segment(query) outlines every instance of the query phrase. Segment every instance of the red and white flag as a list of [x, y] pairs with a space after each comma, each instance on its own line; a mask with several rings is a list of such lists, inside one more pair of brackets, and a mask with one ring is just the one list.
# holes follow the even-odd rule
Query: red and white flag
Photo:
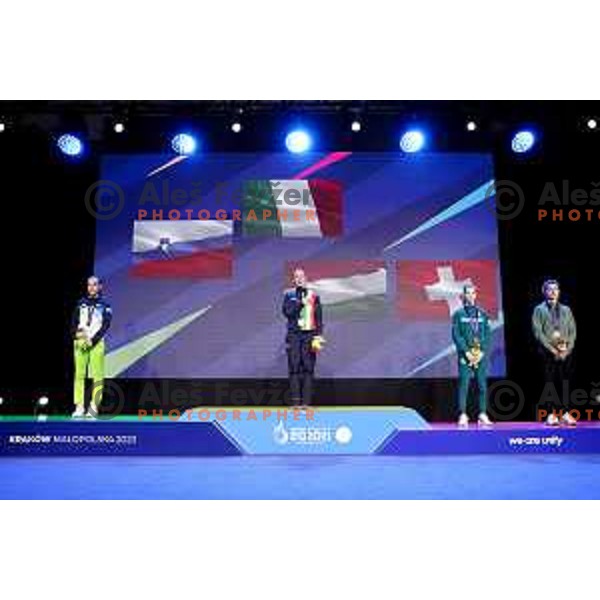
[[475, 284], [478, 293], [477, 302], [488, 314], [491, 319], [497, 318], [499, 309], [498, 292], [498, 262], [494, 260], [462, 260], [440, 261], [412, 260], [414, 261], [397, 261], [396, 271], [397, 281], [397, 311], [401, 318], [413, 320], [448, 320], [455, 311], [462, 306], [461, 295], [465, 284]]
[[129, 274], [136, 277], [159, 278], [218, 278], [228, 278], [232, 276], [233, 264], [233, 250], [232, 245], [233, 223], [229, 220], [183, 220], [179, 221], [161, 220], [138, 220], [133, 222], [132, 252], [135, 259]]

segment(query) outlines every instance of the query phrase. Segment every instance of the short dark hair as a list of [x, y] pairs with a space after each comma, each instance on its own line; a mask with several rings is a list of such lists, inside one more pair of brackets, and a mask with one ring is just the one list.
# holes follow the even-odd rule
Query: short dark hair
[[548, 287], [552, 285], [556, 285], [560, 289], [560, 285], [557, 279], [548, 279], [543, 282], [542, 287], [542, 293], [545, 294]]

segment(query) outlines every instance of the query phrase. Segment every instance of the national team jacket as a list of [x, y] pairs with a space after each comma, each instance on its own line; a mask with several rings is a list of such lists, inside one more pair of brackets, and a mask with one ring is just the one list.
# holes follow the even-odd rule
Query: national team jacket
[[[323, 330], [323, 324], [321, 303], [318, 294], [313, 290], [305, 288], [298, 288], [287, 290], [284, 295], [282, 311], [287, 320], [288, 333], [309, 332], [313, 332], [317, 335], [321, 335]], [[303, 304], [302, 299], [306, 295], [306, 304]]]
[[74, 337], [78, 330], [83, 331], [91, 341], [92, 346], [96, 345], [105, 335], [109, 329], [112, 317], [112, 310], [108, 302], [100, 295], [94, 298], [87, 296], [82, 297], [79, 301], [74, 312], [72, 320], [72, 334]]
[[479, 306], [465, 305], [453, 313], [452, 320], [452, 336], [459, 358], [463, 356], [469, 350], [473, 347], [476, 337], [479, 342], [482, 351], [486, 354], [491, 344], [491, 329], [488, 315]]

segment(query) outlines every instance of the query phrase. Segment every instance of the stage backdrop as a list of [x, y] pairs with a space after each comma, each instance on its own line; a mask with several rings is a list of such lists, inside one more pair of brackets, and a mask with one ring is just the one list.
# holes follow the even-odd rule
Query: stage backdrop
[[107, 155], [102, 162], [103, 185], [96, 190], [97, 220], [96, 266], [114, 310], [107, 362], [108, 377], [151, 378], [273, 378], [286, 376], [285, 321], [281, 312], [282, 296], [295, 266], [302, 266], [322, 299], [327, 346], [318, 363], [318, 377], [363, 378], [451, 377], [456, 375], [456, 360], [450, 334], [450, 315], [460, 304], [458, 294], [466, 281], [478, 285], [481, 303], [493, 319], [492, 376], [504, 376], [505, 364], [496, 221], [486, 192], [493, 181], [493, 164], [490, 154], [424, 154], [336, 153], [324, 154], [203, 154], [189, 158], [155, 155]]

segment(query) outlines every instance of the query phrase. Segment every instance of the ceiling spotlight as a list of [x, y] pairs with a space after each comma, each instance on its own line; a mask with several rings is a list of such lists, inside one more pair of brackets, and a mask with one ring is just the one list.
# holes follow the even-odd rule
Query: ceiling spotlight
[[416, 130], [409, 130], [402, 135], [400, 142], [400, 147], [403, 152], [408, 153], [415, 153], [420, 151], [424, 148], [426, 140], [425, 136], [422, 131]]
[[351, 129], [353, 132], [357, 132], [361, 131], [361, 125], [360, 121], [356, 120], [354, 121], [353, 121], [351, 125]]
[[285, 143], [288, 150], [292, 153], [303, 153], [309, 150], [312, 145], [312, 141], [308, 133], [302, 130], [296, 130], [289, 133], [286, 137]]
[[531, 131], [527, 130], [523, 130], [516, 133], [513, 138], [511, 143], [511, 147], [514, 153], [523, 154], [528, 152], [534, 147], [535, 143], [535, 134]]
[[114, 126], [114, 130], [116, 133], [120, 133], [124, 132], [125, 128], [124, 124], [120, 122], [116, 122]]
[[65, 134], [60, 136], [57, 142], [58, 147], [62, 153], [68, 156], [74, 157], [82, 154], [84, 148], [83, 143], [80, 138], [74, 135], [70, 134]]
[[474, 121], [471, 120], [467, 122], [466, 127], [468, 131], [472, 132], [476, 130], [477, 128], [477, 123]]
[[235, 133], [239, 133], [242, 129], [242, 127], [241, 123], [237, 122], [234, 122], [231, 126], [231, 130]]
[[174, 152], [180, 155], [188, 156], [194, 154], [197, 146], [197, 142], [195, 138], [189, 134], [185, 133], [181, 133], [175, 136], [174, 136], [171, 142], [171, 146]]
[[596, 129], [598, 124], [597, 123], [596, 119], [592, 118], [590, 118], [587, 122], [587, 127], [590, 129]]
[[47, 406], [49, 402], [49, 400], [47, 396], [43, 396], [39, 398], [38, 403], [39, 406]]
[[3, 132], [5, 129], [5, 124], [1, 122], [0, 123], [0, 132]]

